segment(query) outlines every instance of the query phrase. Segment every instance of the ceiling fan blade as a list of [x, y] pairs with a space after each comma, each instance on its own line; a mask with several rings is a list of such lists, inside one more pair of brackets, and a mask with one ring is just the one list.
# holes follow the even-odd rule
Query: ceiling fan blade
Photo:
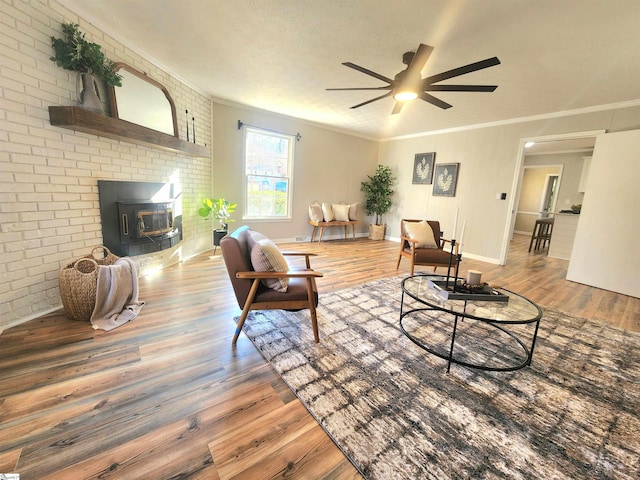
[[453, 106], [425, 92], [421, 92], [418, 97], [427, 102], [439, 107], [443, 109], [447, 109], [452, 107]]
[[364, 102], [351, 107], [349, 108], [353, 109], [358, 108], [383, 98], [390, 96], [392, 92], [389, 92], [385, 94], [374, 98]]
[[499, 65], [500, 61], [497, 56], [477, 62], [460, 67], [435, 75], [423, 79], [423, 85], [425, 86], [445, 80], [458, 76], [467, 74], [475, 71], [494, 66]]
[[427, 85], [425, 88], [426, 91], [438, 91], [461, 92], [492, 92], [496, 90], [497, 86], [473, 85]]
[[396, 102], [392, 111], [392, 114], [399, 114], [403, 107], [406, 102], [400, 101], [396, 101]]
[[350, 62], [341, 63], [346, 66], [354, 69], [361, 72], [378, 79], [390, 84], [392, 84], [393, 80], [386, 77], [382, 75], [357, 65]]
[[348, 91], [369, 90], [389, 90], [392, 88], [391, 85], [387, 85], [389, 86], [375, 87], [363, 87], [341, 88], [328, 88], [325, 90], [330, 91]]
[[429, 57], [433, 50], [433, 47], [424, 44], [420, 44], [411, 61], [409, 65], [406, 70], [405, 78], [411, 78], [415, 76], [421, 76], [421, 72], [425, 65]]

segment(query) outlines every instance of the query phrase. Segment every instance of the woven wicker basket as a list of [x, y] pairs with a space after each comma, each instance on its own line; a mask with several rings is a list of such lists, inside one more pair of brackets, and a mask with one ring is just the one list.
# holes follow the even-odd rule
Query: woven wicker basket
[[369, 239], [374, 240], [383, 240], [384, 238], [386, 226], [385, 224], [378, 225], [374, 224], [370, 224], [369, 227]]
[[81, 258], [89, 258], [93, 259], [100, 265], [111, 265], [115, 263], [120, 257], [119, 257], [111, 252], [108, 247], [101, 245], [93, 247], [90, 254]]
[[70, 318], [81, 321], [88, 321], [91, 317], [95, 305], [98, 265], [96, 261], [90, 258], [81, 258], [60, 270], [59, 279], [60, 294], [65, 311]]
[[112, 253], [106, 246], [97, 246], [92, 249], [91, 253], [63, 267], [59, 273], [59, 288], [63, 305], [68, 317], [80, 321], [89, 321], [95, 307], [98, 269], [98, 265], [111, 265], [120, 258]]

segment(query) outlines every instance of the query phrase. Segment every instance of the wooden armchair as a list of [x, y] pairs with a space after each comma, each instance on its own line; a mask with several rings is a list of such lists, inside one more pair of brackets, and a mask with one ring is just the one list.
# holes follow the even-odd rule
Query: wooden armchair
[[[250, 229], [244, 225], [222, 239], [220, 243], [223, 257], [239, 306], [242, 310], [232, 342], [235, 345], [247, 316], [250, 310], [262, 310], [279, 309], [295, 311], [309, 308], [315, 343], [319, 343], [319, 337], [316, 310], [318, 302], [318, 294], [315, 279], [324, 275], [311, 269], [309, 257], [315, 255], [311, 253], [281, 253], [285, 255], [296, 256], [305, 258], [306, 269], [283, 271], [255, 271], [252, 265], [249, 233]], [[264, 285], [262, 281], [269, 279], [286, 279], [288, 285], [285, 292], [275, 290]]]
[[[451, 243], [450, 240], [443, 239], [438, 221], [426, 221], [407, 219], [401, 220], [401, 234], [400, 247], [397, 264], [397, 270], [403, 257], [409, 258], [410, 264], [410, 274], [414, 276], [414, 269], [415, 265], [424, 266], [434, 266], [434, 273], [438, 267], [448, 267], [450, 261], [451, 253], [444, 250], [445, 243]], [[430, 238], [430, 232], [423, 230], [425, 228], [424, 224], [431, 227], [431, 231], [433, 235], [433, 239]]]

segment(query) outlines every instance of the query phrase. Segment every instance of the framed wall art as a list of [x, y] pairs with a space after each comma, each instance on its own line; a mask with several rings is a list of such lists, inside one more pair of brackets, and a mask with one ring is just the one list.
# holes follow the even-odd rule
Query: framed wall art
[[447, 164], [439, 164], [435, 166], [435, 170], [433, 184], [433, 196], [443, 196], [454, 197], [455, 195], [459, 169], [459, 163], [451, 163]]
[[432, 184], [433, 174], [433, 169], [435, 158], [435, 152], [431, 152], [429, 153], [423, 153], [415, 154], [414, 163], [412, 184]]

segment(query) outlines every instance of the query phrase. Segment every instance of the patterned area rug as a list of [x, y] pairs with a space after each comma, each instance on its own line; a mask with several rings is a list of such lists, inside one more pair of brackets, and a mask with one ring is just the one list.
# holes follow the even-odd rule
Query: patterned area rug
[[[252, 312], [243, 330], [365, 478], [374, 479], [515, 479], [608, 478], [638, 480], [640, 473], [640, 336], [545, 308], [531, 367], [513, 372], [482, 372], [453, 364], [447, 375], [445, 361], [422, 350], [404, 335], [399, 326], [401, 277], [368, 283], [360, 287], [321, 295], [319, 311], [320, 344], [314, 344], [308, 311], [295, 313], [279, 311]], [[423, 332], [425, 339], [447, 337], [446, 324], [443, 331]], [[417, 329], [421, 323], [435, 329], [446, 322], [416, 321]], [[490, 356], [493, 342], [489, 337], [485, 353]], [[476, 352], [482, 332], [474, 332]], [[464, 324], [479, 323], [465, 320]]]

